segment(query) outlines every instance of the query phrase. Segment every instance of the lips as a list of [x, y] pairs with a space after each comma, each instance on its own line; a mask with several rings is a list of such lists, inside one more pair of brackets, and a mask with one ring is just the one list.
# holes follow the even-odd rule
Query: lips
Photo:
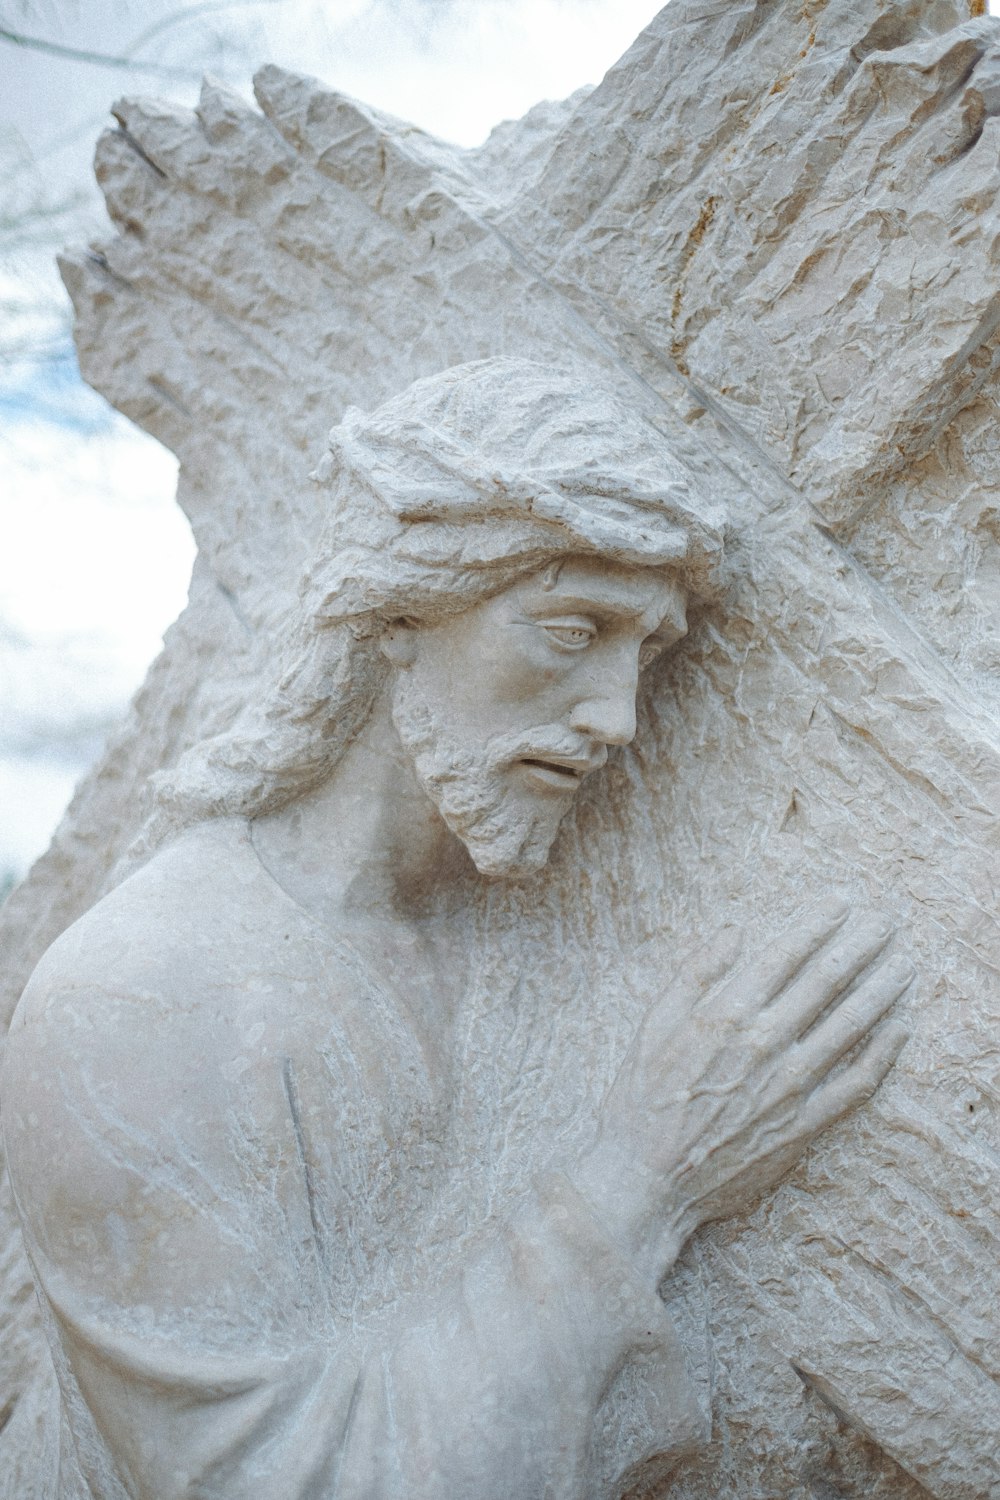
[[602, 763], [594, 760], [540, 755], [520, 757], [518, 762], [535, 783], [563, 792], [573, 792], [585, 777]]

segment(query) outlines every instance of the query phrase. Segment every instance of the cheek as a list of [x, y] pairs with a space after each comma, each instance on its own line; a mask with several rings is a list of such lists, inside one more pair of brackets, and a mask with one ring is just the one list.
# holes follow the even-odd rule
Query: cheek
[[450, 735], [471, 744], [484, 743], [498, 733], [516, 730], [525, 724], [525, 705], [533, 705], [529, 717], [536, 717], [535, 706], [550, 688], [546, 669], [505, 648], [500, 631], [491, 637], [484, 634], [476, 639], [450, 643], [448, 649], [427, 653], [413, 665], [410, 683], [413, 693], [422, 701], [438, 723], [447, 726]]
[[493, 660], [493, 680], [500, 690], [505, 690], [512, 696], [520, 696], [525, 692], [556, 684], [564, 677], [565, 671], [561, 663], [553, 661], [551, 652], [535, 651], [523, 651], [517, 654], [498, 651]]
[[478, 648], [463, 665], [461, 674], [456, 673], [456, 687], [468, 691], [470, 687], [497, 705], [519, 705], [556, 690], [567, 674], [568, 663], [554, 657], [548, 643], [533, 630], [520, 627], [507, 627], [480, 639]]
[[560, 705], [575, 674], [572, 668], [577, 664], [553, 659], [551, 650], [521, 651], [516, 656], [498, 652], [491, 663], [491, 685], [493, 701], [499, 704], [532, 706], [531, 718], [541, 719]]
[[476, 740], [554, 722], [564, 715], [583, 665], [579, 658], [555, 653], [543, 633], [525, 624], [487, 618], [477, 622], [465, 621], [465, 629], [427, 640], [412, 669], [412, 687], [436, 715], [451, 726], [454, 733]]

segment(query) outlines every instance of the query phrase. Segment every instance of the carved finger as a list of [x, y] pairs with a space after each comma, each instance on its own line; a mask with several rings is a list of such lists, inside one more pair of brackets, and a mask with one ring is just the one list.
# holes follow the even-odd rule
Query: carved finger
[[878, 967], [873, 974], [846, 997], [831, 1014], [819, 1022], [804, 1038], [799, 1047], [800, 1060], [811, 1080], [817, 1081], [825, 1075], [844, 1054], [861, 1041], [912, 983], [916, 971], [906, 958], [895, 958]]
[[682, 990], [690, 1004], [696, 1003], [727, 975], [737, 961], [742, 945], [742, 935], [737, 928], [727, 927], [720, 930], [685, 963], [676, 983], [671, 989]]
[[804, 967], [770, 1011], [777, 1036], [793, 1039], [801, 1036], [837, 998], [845, 993], [855, 980], [883, 951], [893, 935], [892, 927], [880, 918], [856, 924], [838, 935]]
[[864, 1049], [858, 1059], [814, 1091], [800, 1119], [804, 1135], [814, 1136], [872, 1097], [892, 1066], [909, 1037], [908, 1029], [899, 1021], [888, 1021], [879, 1030]]
[[850, 912], [848, 904], [840, 897], [827, 899], [809, 910], [803, 918], [771, 944], [768, 951], [747, 968], [738, 980], [741, 992], [758, 997], [761, 1008], [780, 994], [818, 950], [824, 946], [845, 922]]
[[[663, 1046], [680, 1021], [690, 1015], [705, 996], [716, 990], [719, 982], [732, 971], [742, 945], [742, 935], [737, 928], [726, 927], [717, 932], [711, 940], [683, 958], [675, 976], [660, 999], [651, 1006], [643, 1026], [648, 1045]], [[664, 1064], [669, 1065], [670, 1052], [664, 1055]]]

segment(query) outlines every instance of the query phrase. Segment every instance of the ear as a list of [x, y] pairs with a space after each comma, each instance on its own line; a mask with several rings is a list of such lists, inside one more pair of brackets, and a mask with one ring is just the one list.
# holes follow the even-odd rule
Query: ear
[[410, 667], [416, 659], [418, 627], [412, 620], [400, 619], [395, 621], [379, 636], [378, 643], [380, 649], [391, 665], [399, 669]]

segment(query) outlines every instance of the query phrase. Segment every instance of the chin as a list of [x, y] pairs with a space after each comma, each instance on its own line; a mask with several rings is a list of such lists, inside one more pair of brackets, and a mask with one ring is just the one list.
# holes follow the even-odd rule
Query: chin
[[509, 856], [494, 850], [477, 850], [466, 846], [478, 873], [489, 880], [517, 883], [525, 881], [543, 869], [548, 861], [548, 848], [545, 852], [529, 855]]
[[490, 830], [488, 835], [474, 834], [467, 830], [458, 834], [480, 874], [489, 879], [516, 882], [526, 880], [546, 867], [561, 819], [537, 818]]
[[405, 675], [396, 684], [392, 716], [402, 744], [410, 755], [418, 781], [451, 833], [463, 843], [479, 873], [490, 879], [513, 881], [527, 879], [545, 867], [561, 822], [572, 803], [572, 795], [550, 785], [528, 789], [521, 774], [512, 769], [523, 749], [523, 736], [505, 736], [485, 747], [459, 742], [438, 722], [423, 700], [415, 700]]

